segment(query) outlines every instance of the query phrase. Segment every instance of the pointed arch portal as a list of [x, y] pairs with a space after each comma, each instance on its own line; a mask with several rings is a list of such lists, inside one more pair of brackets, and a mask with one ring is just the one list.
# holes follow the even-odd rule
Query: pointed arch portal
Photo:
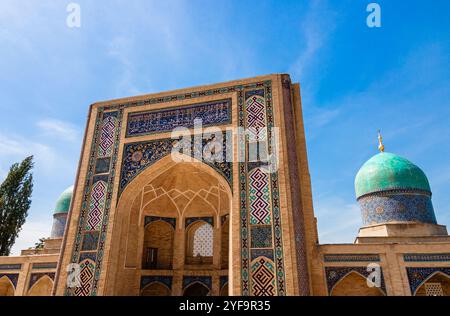
[[[170, 276], [175, 275], [192, 275], [201, 270], [206, 277], [218, 272], [227, 273], [229, 254], [222, 251], [229, 252], [229, 232], [222, 231], [229, 228], [228, 219], [224, 224], [222, 219], [229, 216], [232, 203], [232, 192], [226, 179], [212, 167], [200, 162], [175, 162], [170, 155], [159, 160], [144, 170], [129, 183], [122, 193], [117, 205], [117, 220], [120, 230], [113, 232], [114, 245], [118, 245], [112, 250], [119, 259], [116, 272], [112, 277], [116, 280], [116, 295], [134, 293], [133, 282], [126, 282], [122, 280], [135, 279], [134, 284], [139, 284], [141, 277], [148, 275]], [[205, 294], [201, 286], [197, 285], [189, 290], [173, 287], [171, 294], [178, 295]], [[162, 293], [162, 289], [155, 291], [152, 287], [146, 290], [142, 289], [134, 295], [149, 295], [153, 293]], [[219, 296], [220, 288], [214, 290]], [[210, 293], [209, 288], [206, 293]]]

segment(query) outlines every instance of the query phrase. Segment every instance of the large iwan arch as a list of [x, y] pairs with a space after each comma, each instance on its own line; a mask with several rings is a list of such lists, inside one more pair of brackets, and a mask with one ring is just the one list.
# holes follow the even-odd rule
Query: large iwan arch
[[[172, 289], [170, 294], [177, 295], [183, 294], [181, 283], [183, 275], [211, 276], [227, 274], [228, 265], [224, 260], [229, 260], [228, 231], [224, 233], [223, 229], [229, 229], [228, 220], [230, 214], [232, 199], [231, 188], [222, 175], [208, 165], [200, 162], [175, 162], [170, 155], [161, 159], [138, 175], [125, 189], [122, 193], [117, 206], [117, 226], [121, 227], [113, 234], [113, 256], [118, 256], [114, 277], [116, 295], [142, 295], [143, 291], [140, 287], [140, 279], [145, 276], [167, 276], [172, 278]], [[200, 255], [194, 253], [202, 242], [205, 244]], [[149, 290], [145, 294], [161, 292]], [[217, 284], [217, 295], [221, 292]]]

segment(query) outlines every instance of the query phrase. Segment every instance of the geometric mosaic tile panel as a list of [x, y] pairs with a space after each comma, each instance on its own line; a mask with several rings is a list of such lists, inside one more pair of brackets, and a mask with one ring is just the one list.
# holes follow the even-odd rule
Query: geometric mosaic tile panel
[[272, 239], [272, 227], [270, 226], [252, 226], [251, 229], [251, 248], [269, 248], [273, 246]]
[[[265, 156], [273, 152], [272, 136], [274, 124], [273, 118], [271, 82], [267, 81], [261, 85], [256, 85], [250, 89], [238, 92], [238, 122], [240, 127], [245, 128], [248, 132], [248, 137], [245, 138], [246, 162], [239, 164], [240, 193], [241, 199], [240, 203], [241, 219], [241, 260], [242, 295], [285, 295], [285, 282], [282, 235], [279, 202], [279, 195], [278, 172], [264, 173], [260, 167], [267, 159], [261, 155], [261, 149]], [[258, 142], [259, 154], [255, 156], [252, 150], [255, 146], [250, 147], [254, 142]], [[264, 261], [263, 265], [260, 260]]]
[[97, 231], [94, 231], [90, 232], [86, 232], [84, 235], [83, 239], [82, 246], [81, 250], [84, 251], [96, 250], [98, 246], [98, 244], [100, 233]]
[[108, 157], [112, 155], [114, 140], [114, 136], [117, 124], [117, 118], [112, 115], [105, 115], [102, 125], [99, 144], [98, 154], [98, 158]]
[[251, 294], [253, 296], [274, 296], [276, 292], [275, 275], [275, 268], [273, 262], [264, 257], [260, 257], [252, 262], [251, 271], [252, 271], [251, 276], [252, 274], [251, 281], [252, 279]]
[[270, 204], [269, 185], [269, 178], [268, 174], [264, 172], [261, 168], [253, 169], [249, 174], [249, 185], [250, 189], [249, 193], [250, 207], [250, 224], [254, 225], [259, 224], [271, 224]]
[[95, 168], [95, 174], [106, 173], [110, 172], [109, 171], [111, 158], [109, 157], [105, 158], [97, 159], [97, 160]]
[[89, 231], [92, 230], [100, 230], [101, 222], [102, 224], [103, 215], [106, 199], [107, 183], [103, 181], [98, 181], [92, 186], [90, 205], [85, 229]]
[[87, 296], [91, 295], [92, 287], [94, 278], [94, 274], [95, 264], [91, 261], [88, 259], [86, 260], [80, 264], [80, 286], [75, 288], [74, 292], [75, 296]]

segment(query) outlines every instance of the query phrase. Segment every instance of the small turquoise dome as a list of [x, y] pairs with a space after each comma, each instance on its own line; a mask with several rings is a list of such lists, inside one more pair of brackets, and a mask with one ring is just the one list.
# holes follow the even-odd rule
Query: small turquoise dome
[[408, 160], [395, 154], [389, 153], [381, 152], [370, 159], [363, 165], [357, 174], [355, 180], [355, 187], [356, 197], [359, 198], [364, 195], [376, 192], [400, 189], [407, 189], [425, 191], [431, 193], [429, 182], [424, 172], [418, 167]]
[[54, 213], [68, 213], [69, 211], [71, 200], [72, 199], [74, 186], [71, 186], [65, 190], [59, 197], [56, 203], [56, 205]]

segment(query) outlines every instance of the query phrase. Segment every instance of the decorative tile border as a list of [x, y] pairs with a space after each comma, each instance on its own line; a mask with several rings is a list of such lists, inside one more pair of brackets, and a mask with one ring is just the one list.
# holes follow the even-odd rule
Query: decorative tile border
[[[103, 108], [99, 108], [96, 119], [89, 160], [88, 168], [84, 185], [84, 192], [77, 230], [71, 258], [71, 263], [76, 263], [80, 264], [80, 270], [81, 286], [76, 288], [67, 288], [65, 294], [79, 296], [94, 296], [97, 294], [98, 284], [101, 272], [107, 229], [109, 222], [109, 212], [111, 205], [113, 185], [116, 171], [116, 164], [118, 153], [123, 112], [123, 108], [113, 112], [105, 112]], [[110, 166], [107, 169], [103, 164], [101, 171], [108, 169], [108, 173], [97, 175], [98, 169], [98, 161], [109, 157]], [[90, 241], [86, 244], [86, 236]]]
[[377, 254], [325, 254], [324, 257], [324, 261], [327, 262], [380, 262], [380, 256]]
[[403, 255], [403, 258], [405, 262], [450, 262], [450, 253], [440, 253], [436, 254], [430, 253], [408, 253]]
[[[265, 179], [259, 171], [262, 161], [255, 162], [249, 161], [249, 137], [244, 140], [238, 140], [245, 142], [245, 163], [239, 163], [240, 208], [241, 220], [241, 261], [242, 295], [247, 296], [285, 295], [285, 279], [280, 207], [279, 202], [279, 193], [278, 172], [270, 173]], [[272, 129], [274, 125], [274, 120], [272, 98], [272, 83], [268, 81], [261, 84], [238, 91], [238, 97], [239, 127], [246, 129], [254, 129], [256, 134], [251, 137], [258, 140], [259, 136], [256, 132], [266, 133], [268, 139], [260, 140], [266, 147], [269, 155], [274, 152], [272, 141]], [[266, 250], [271, 249], [272, 257], [263, 255], [255, 257], [256, 253], [262, 254], [261, 250]], [[261, 207], [254, 207], [256, 202]], [[268, 194], [263, 194], [267, 190]]]
[[169, 132], [178, 127], [194, 128], [194, 119], [202, 119], [202, 126], [215, 126], [232, 123], [231, 98], [225, 100], [213, 101], [192, 105], [161, 109], [142, 112], [134, 112], [128, 114], [126, 137], [130, 137], [146, 135], [158, 133]]
[[21, 270], [22, 266], [21, 264], [0, 264], [0, 270]]
[[49, 263], [33, 263], [32, 265], [32, 269], [56, 269], [57, 265], [57, 262], [51, 262]]
[[442, 273], [450, 278], [450, 267], [436, 267], [424, 268], [408, 267], [406, 268], [410, 289], [413, 296], [419, 287], [429, 278], [433, 275], [438, 272]]

